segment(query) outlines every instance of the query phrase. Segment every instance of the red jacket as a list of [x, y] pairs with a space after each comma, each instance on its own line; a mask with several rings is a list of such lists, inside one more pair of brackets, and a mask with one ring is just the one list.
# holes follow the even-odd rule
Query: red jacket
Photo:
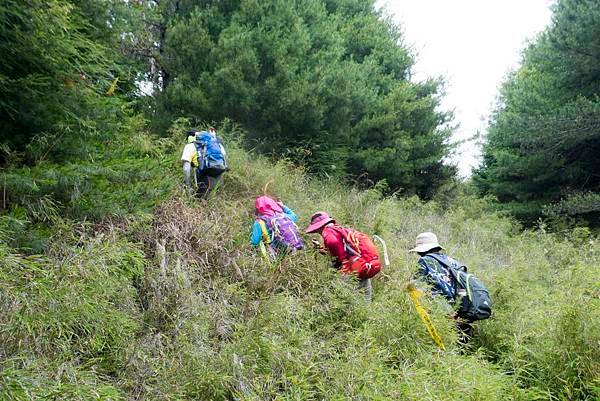
[[339, 262], [343, 262], [345, 260], [349, 258], [349, 256], [344, 247], [343, 237], [341, 233], [333, 229], [331, 225], [324, 227], [321, 235], [322, 235], [325, 247], [329, 250], [330, 254], [335, 257]]

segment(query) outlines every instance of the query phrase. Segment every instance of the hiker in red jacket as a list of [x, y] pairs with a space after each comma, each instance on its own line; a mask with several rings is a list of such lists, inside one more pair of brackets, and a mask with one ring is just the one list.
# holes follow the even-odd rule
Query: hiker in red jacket
[[323, 239], [323, 245], [314, 239], [312, 243], [319, 247], [319, 251], [324, 254], [328, 253], [335, 257], [334, 263], [334, 267], [341, 271], [344, 276], [355, 275], [359, 281], [358, 288], [365, 291], [365, 299], [370, 303], [372, 296], [372, 292], [371, 277], [375, 276], [381, 269], [381, 263], [376, 248], [369, 238], [364, 234], [358, 231], [340, 226], [325, 212], [317, 212], [311, 216], [311, 223], [305, 233], [317, 233], [321, 235]]

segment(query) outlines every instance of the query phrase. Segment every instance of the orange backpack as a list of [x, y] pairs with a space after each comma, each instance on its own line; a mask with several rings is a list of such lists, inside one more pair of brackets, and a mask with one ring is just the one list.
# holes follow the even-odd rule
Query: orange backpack
[[346, 228], [336, 225], [331, 228], [342, 235], [345, 251], [350, 257], [342, 262], [342, 267], [341, 271], [345, 274], [354, 273], [361, 279], [365, 279], [372, 278], [381, 271], [381, 263], [377, 248], [367, 235], [359, 231], [350, 228]]

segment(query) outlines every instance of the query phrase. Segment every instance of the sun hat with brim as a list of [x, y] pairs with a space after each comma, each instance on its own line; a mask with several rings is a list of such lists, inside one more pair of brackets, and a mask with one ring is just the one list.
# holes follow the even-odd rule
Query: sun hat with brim
[[311, 221], [310, 225], [306, 228], [305, 233], [313, 233], [317, 231], [321, 228], [330, 223], [335, 223], [335, 220], [330, 217], [326, 212], [315, 212], [311, 217]]
[[437, 236], [431, 232], [425, 232], [419, 234], [416, 239], [415, 247], [408, 252], [415, 252], [420, 253], [429, 251], [436, 248], [444, 249], [438, 242]]

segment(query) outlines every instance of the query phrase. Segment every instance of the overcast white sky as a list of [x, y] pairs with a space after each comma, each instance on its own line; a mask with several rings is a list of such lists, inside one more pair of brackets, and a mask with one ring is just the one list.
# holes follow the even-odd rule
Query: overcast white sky
[[[401, 25], [407, 44], [413, 48], [418, 56], [414, 71], [416, 80], [443, 75], [447, 83], [443, 109], [455, 111], [455, 123], [461, 124], [454, 136], [455, 140], [470, 138], [479, 130], [484, 132], [499, 86], [509, 71], [518, 67], [521, 52], [528, 40], [533, 38], [549, 24], [551, 16], [550, 7], [553, 0], [379, 0], [377, 4], [386, 8], [387, 12]], [[467, 143], [460, 147], [457, 159], [461, 176], [469, 175], [471, 168], [478, 163], [479, 150], [474, 143]]]

